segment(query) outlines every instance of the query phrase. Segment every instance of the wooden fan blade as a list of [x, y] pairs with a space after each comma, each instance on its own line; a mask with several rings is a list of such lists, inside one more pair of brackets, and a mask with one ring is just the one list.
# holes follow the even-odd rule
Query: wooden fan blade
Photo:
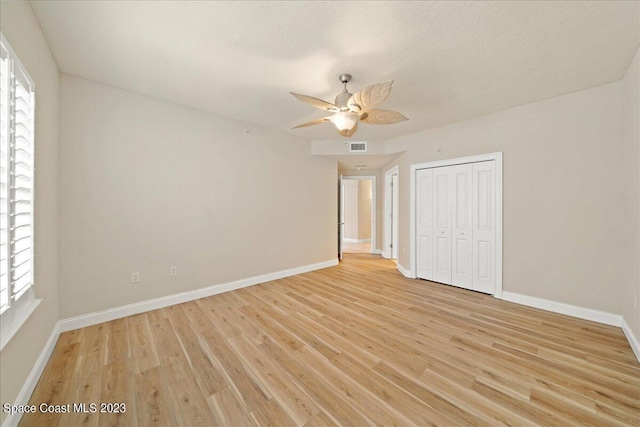
[[323, 118], [317, 119], [307, 122], [303, 123], [298, 125], [291, 129], [293, 129], [305, 127], [316, 125], [321, 123], [329, 121], [329, 117], [325, 117]]
[[356, 131], [358, 127], [358, 123], [355, 123], [353, 128], [351, 130], [347, 130], [339, 131], [340, 135], [346, 137], [351, 137]]
[[405, 116], [398, 112], [392, 110], [380, 109], [370, 109], [361, 115], [361, 121], [368, 124], [381, 125], [386, 125], [393, 124], [408, 120]]
[[[349, 108], [353, 111], [357, 111], [372, 108], [382, 103], [389, 95], [394, 80], [389, 81], [368, 86], [353, 94], [348, 103]], [[356, 107], [360, 107], [357, 110]]]
[[332, 104], [323, 100], [309, 96], [296, 93], [290, 92], [296, 98], [305, 103], [314, 107], [328, 111], [340, 111], [339, 108]]

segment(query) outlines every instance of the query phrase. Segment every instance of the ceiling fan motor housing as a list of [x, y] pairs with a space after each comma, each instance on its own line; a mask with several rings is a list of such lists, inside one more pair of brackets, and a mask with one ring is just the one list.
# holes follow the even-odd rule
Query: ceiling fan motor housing
[[347, 91], [346, 92], [346, 88], [345, 91], [337, 95], [335, 99], [335, 104], [341, 111], [345, 111], [349, 110], [348, 106], [348, 102], [351, 98], [352, 94]]

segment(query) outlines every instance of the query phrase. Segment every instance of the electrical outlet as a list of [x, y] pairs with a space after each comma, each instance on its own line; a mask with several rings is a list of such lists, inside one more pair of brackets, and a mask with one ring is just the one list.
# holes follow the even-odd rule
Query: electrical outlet
[[132, 273], [131, 274], [131, 283], [138, 283], [140, 281], [140, 277], [139, 272], [134, 272]]
[[169, 276], [174, 277], [172, 276], [177, 276], [177, 266], [170, 266], [169, 272]]

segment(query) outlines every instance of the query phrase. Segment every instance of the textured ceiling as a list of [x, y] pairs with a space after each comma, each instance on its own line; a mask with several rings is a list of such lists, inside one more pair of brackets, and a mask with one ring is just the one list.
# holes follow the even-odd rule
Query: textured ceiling
[[393, 90], [383, 107], [397, 109], [411, 120], [390, 126], [361, 125], [356, 135], [359, 140], [383, 140], [621, 79], [639, 43], [639, 2], [241, 2], [201, 2], [31, 1], [32, 6], [47, 37], [60, 71], [258, 125], [275, 128], [310, 139], [335, 139], [337, 134], [330, 123], [291, 131], [292, 125], [323, 116], [322, 112], [299, 102], [287, 92], [293, 91], [332, 101], [341, 88], [336, 76], [344, 71], [353, 74], [351, 92], [369, 84], [395, 79]]

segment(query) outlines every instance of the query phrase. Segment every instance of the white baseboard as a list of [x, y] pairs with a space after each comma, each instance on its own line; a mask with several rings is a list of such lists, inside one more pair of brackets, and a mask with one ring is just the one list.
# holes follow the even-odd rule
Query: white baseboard
[[624, 333], [628, 340], [631, 347], [639, 362], [640, 362], [640, 342], [633, 332], [631, 328], [622, 316], [621, 322], [621, 326]]
[[405, 276], [405, 277], [414, 279], [415, 278], [408, 269], [405, 268], [399, 263], [396, 264], [398, 270]]
[[371, 239], [370, 238], [366, 239], [359, 239], [347, 238], [343, 238], [343, 242], [346, 243], [357, 243], [355, 244], [364, 243], [370, 243], [371, 241]]
[[503, 291], [502, 296], [503, 300], [566, 315], [596, 322], [613, 326], [620, 327], [623, 331], [637, 359], [640, 363], [640, 342], [624, 319], [623, 316], [611, 313], [567, 304], [521, 294]]
[[[60, 334], [59, 326], [60, 322], [57, 322], [54, 326], [49, 338], [34, 365], [16, 399], [15, 405], [27, 405], [31, 396], [50, 357], [54, 349]], [[22, 416], [21, 412], [20, 413], [9, 414], [3, 423], [1, 427], [13, 427], [18, 426]]]
[[372, 253], [374, 254], [381, 255], [382, 255], [382, 251], [379, 249], [374, 249]]
[[[149, 300], [101, 311], [60, 320], [55, 325], [47, 342], [25, 382], [16, 399], [14, 405], [27, 405], [30, 398], [51, 355], [60, 334], [64, 332], [160, 308], [193, 300], [278, 279], [338, 265], [338, 259], [328, 261], [280, 271], [199, 289]], [[8, 416], [3, 423], [1, 427], [12, 427], [17, 426], [23, 414], [16, 413]]]
[[583, 319], [614, 326], [621, 327], [622, 323], [622, 316], [606, 312], [567, 304], [521, 294], [503, 291], [502, 295], [502, 299], [508, 301], [561, 314], [567, 315]]
[[59, 321], [60, 327], [60, 332], [64, 332], [145, 312], [206, 297], [278, 279], [338, 265], [338, 259], [323, 262], [261, 275], [186, 292], [166, 296], [118, 307], [101, 311], [73, 317]]

